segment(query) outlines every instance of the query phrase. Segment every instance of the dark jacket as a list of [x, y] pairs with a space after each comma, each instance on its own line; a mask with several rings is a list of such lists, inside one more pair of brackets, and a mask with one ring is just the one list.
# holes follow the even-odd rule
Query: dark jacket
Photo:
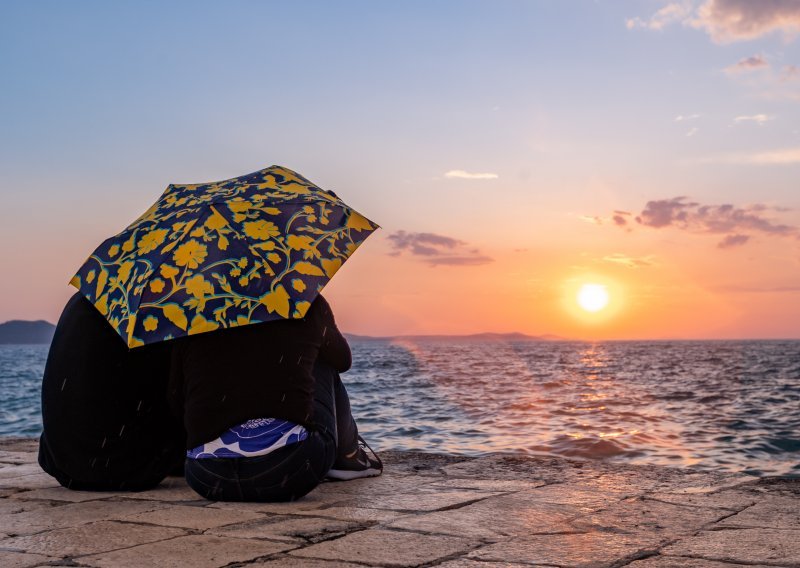
[[187, 434], [186, 448], [190, 449], [217, 438], [227, 429], [255, 418], [272, 417], [291, 421], [314, 429], [312, 403], [314, 382], [312, 369], [318, 357], [342, 373], [351, 366], [351, 354], [348, 344], [336, 326], [330, 306], [320, 295], [313, 303], [303, 319], [274, 321], [196, 335], [178, 340], [173, 350], [172, 367], [168, 397], [175, 413], [182, 418]]
[[42, 381], [42, 406], [43, 434], [41, 438], [39, 460], [42, 468], [64, 485], [74, 489], [105, 490], [144, 489], [154, 486], [182, 461], [184, 440], [181, 424], [173, 418], [165, 398], [170, 366], [170, 342], [130, 349], [93, 305], [80, 294], [75, 294], [68, 302], [60, 318], [50, 348]]

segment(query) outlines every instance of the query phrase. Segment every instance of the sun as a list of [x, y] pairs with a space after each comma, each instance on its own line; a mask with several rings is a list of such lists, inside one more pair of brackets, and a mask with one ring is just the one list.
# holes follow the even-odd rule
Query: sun
[[579, 290], [576, 298], [579, 305], [583, 310], [594, 313], [604, 309], [609, 303], [610, 298], [606, 286], [600, 284], [588, 283], [581, 286]]

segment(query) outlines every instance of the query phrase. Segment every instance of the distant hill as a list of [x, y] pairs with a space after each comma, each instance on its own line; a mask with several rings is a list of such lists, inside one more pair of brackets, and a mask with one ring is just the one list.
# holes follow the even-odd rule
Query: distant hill
[[563, 341], [565, 338], [553, 335], [549, 335], [533, 336], [520, 333], [485, 333], [465, 335], [410, 335], [388, 336], [366, 336], [344, 333], [345, 337], [350, 341], [380, 341], [403, 340], [432, 341], [455, 341], [478, 342], [513, 342], [536, 341]]
[[0, 344], [48, 344], [51, 342], [55, 329], [54, 325], [44, 320], [32, 321], [13, 320], [0, 324]]

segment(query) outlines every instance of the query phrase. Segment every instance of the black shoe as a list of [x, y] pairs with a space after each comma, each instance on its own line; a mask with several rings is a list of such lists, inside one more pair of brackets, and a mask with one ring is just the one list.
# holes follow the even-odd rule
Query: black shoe
[[[371, 449], [361, 436], [358, 436], [359, 446], [355, 452], [351, 457], [343, 458], [337, 460], [327, 474], [328, 478], [336, 480], [350, 480], [359, 478], [379, 476], [382, 472], [383, 468], [382, 462], [375, 452]], [[372, 456], [369, 455], [366, 450], [369, 450]]]

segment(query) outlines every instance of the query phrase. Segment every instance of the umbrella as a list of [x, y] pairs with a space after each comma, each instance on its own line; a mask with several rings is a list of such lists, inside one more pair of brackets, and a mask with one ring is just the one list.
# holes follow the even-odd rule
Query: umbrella
[[323, 190], [295, 172], [276, 165], [254, 173], [224, 181], [189, 185], [169, 185], [158, 201], [124, 231], [104, 241], [84, 263], [70, 282], [102, 313], [130, 348], [182, 336], [279, 319], [302, 318], [317, 295], [357, 247], [379, 227], [344, 203], [332, 192]]

